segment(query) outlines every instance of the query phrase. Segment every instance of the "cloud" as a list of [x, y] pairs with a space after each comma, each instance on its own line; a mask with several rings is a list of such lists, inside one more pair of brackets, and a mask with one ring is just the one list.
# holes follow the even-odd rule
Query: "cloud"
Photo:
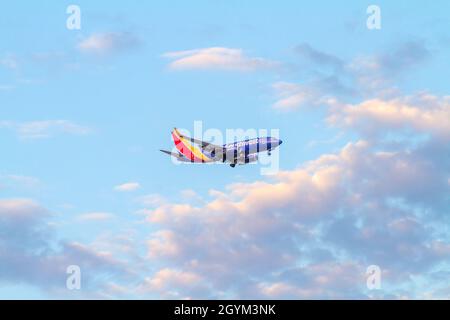
[[[86, 293], [110, 298], [135, 294], [139, 297], [166, 298], [259, 298], [358, 299], [372, 297], [365, 285], [365, 269], [372, 264], [378, 264], [383, 272], [383, 290], [379, 297], [402, 297], [407, 288], [411, 297], [418, 297], [421, 290], [413, 279], [421, 278], [420, 283], [429, 283], [429, 279], [437, 277], [448, 268], [446, 264], [450, 257], [450, 239], [444, 235], [450, 203], [448, 197], [450, 172], [447, 161], [449, 150], [448, 144], [440, 143], [441, 131], [415, 147], [403, 145], [387, 150], [381, 140], [373, 139], [349, 143], [336, 153], [325, 154], [294, 169], [281, 171], [270, 179], [229, 184], [222, 190], [211, 190], [205, 199], [191, 190], [183, 192], [184, 196], [174, 203], [155, 193], [136, 199], [152, 230], [143, 241], [134, 239], [134, 233], [121, 235], [106, 235], [89, 244], [70, 243], [54, 240], [48, 220], [52, 213], [30, 199], [7, 199], [0, 201], [0, 234], [7, 235], [0, 240], [0, 259], [8, 262], [0, 267], [0, 277], [6, 281], [19, 281], [56, 291], [65, 275], [64, 266], [75, 263], [90, 270]], [[447, 104], [446, 100], [426, 95], [418, 97], [405, 97], [402, 103], [434, 109]], [[106, 213], [87, 213], [83, 218], [90, 220], [110, 218]], [[446, 288], [427, 288], [430, 294], [444, 296]], [[370, 127], [372, 121], [381, 121], [376, 117], [368, 116], [366, 127]], [[414, 133], [431, 130], [411, 125]], [[387, 122], [388, 129], [393, 131], [401, 126]], [[347, 128], [344, 120], [335, 119]], [[342, 110], [329, 112], [346, 112], [345, 105]], [[29, 265], [38, 266], [32, 270]]]
[[93, 34], [79, 42], [77, 46], [82, 53], [98, 55], [106, 55], [118, 53], [130, 50], [135, 48], [139, 46], [140, 42], [136, 36], [131, 33], [127, 32], [110, 32], [106, 33], [97, 33]]
[[129, 182], [119, 185], [118, 184], [115, 188], [114, 186], [114, 190], [121, 192], [130, 192], [138, 190], [141, 187], [139, 183], [135, 182]]
[[167, 268], [160, 270], [152, 277], [144, 280], [147, 289], [152, 290], [170, 290], [176, 287], [187, 287], [191, 286], [200, 281], [201, 277], [198, 275], [191, 272], [185, 272], [172, 269]]
[[57, 241], [54, 237], [54, 230], [49, 222], [52, 216], [51, 212], [36, 202], [30, 199], [0, 199], [0, 259], [0, 282], [7, 284], [23, 283], [39, 288], [45, 293], [52, 293], [59, 297], [70, 296], [71, 292], [66, 289], [67, 267], [74, 264], [79, 265], [82, 271], [89, 270], [83, 274], [83, 288], [87, 297], [91, 294], [96, 292], [101, 284], [97, 283], [96, 275], [102, 274], [102, 278], [115, 277], [117, 280], [128, 275], [127, 270], [121, 262], [110, 255], [98, 252], [85, 245], [74, 242]]
[[[450, 258], [450, 239], [434, 236], [443, 232], [440, 221], [444, 221], [448, 210], [448, 185], [449, 169], [445, 162], [438, 161], [438, 151], [430, 152], [425, 148], [399, 149], [394, 152], [379, 150], [383, 146], [374, 142], [361, 141], [348, 144], [337, 154], [326, 154], [293, 170], [282, 171], [271, 180], [229, 184], [223, 192], [212, 189], [209, 199], [197, 207], [188, 202], [166, 203], [147, 211], [147, 220], [159, 228], [147, 242], [150, 261], [164, 263], [164, 269], [202, 276], [194, 285], [167, 284], [163, 290], [173, 290], [181, 297], [216, 297], [225, 292], [227, 298], [369, 298], [365, 282], [365, 269], [372, 264], [377, 264], [382, 268], [385, 287], [382, 297], [399, 297], [405, 287], [415, 288], [411, 276], [432, 277], [438, 270], [443, 271], [445, 261]], [[448, 145], [438, 145], [441, 154], [448, 153]]]
[[[55, 238], [51, 223], [52, 212], [31, 199], [0, 199], [0, 281], [10, 283], [26, 283], [54, 293], [65, 292], [65, 266], [75, 264], [88, 271], [83, 279], [83, 293], [110, 297], [136, 294], [140, 297], [179, 298], [306, 298], [310, 299], [365, 298], [373, 296], [366, 288], [365, 270], [368, 265], [378, 264], [383, 272], [381, 297], [403, 297], [406, 290], [411, 298], [423, 296], [423, 292], [434, 297], [448, 297], [448, 286], [442, 285], [448, 277], [450, 254], [450, 241], [446, 228], [448, 221], [450, 169], [448, 165], [448, 98], [422, 94], [406, 97], [363, 99], [358, 103], [344, 103], [337, 97], [342, 78], [332, 74], [310, 82], [300, 84], [281, 82], [273, 85], [279, 97], [278, 109], [290, 110], [300, 106], [326, 106], [331, 125], [354, 129], [363, 139], [346, 144], [337, 152], [322, 155], [293, 169], [282, 171], [269, 179], [228, 184], [223, 190], [211, 190], [206, 198], [190, 190], [184, 191], [175, 203], [156, 193], [134, 199], [149, 225], [145, 239], [136, 240], [134, 232], [119, 234], [109, 231], [88, 244], [62, 241]], [[254, 70], [262, 66], [242, 67], [253, 59], [239, 53], [225, 62], [235, 61], [226, 67], [219, 53], [189, 51], [172, 55], [173, 62], [182, 61], [193, 68], [237, 70]], [[301, 54], [310, 61], [347, 72], [357, 81], [360, 74], [347, 71], [348, 65], [310, 47], [303, 46]], [[56, 132], [71, 132], [63, 123], [32, 126], [21, 132], [31, 136], [48, 136]], [[429, 138], [414, 145], [385, 143], [383, 137], [388, 134], [403, 135], [405, 130], [412, 136], [427, 134]], [[99, 220], [111, 218], [110, 213], [94, 212], [79, 216], [81, 220]], [[136, 181], [114, 187], [118, 191], [136, 191]], [[384, 65], [392, 64], [400, 56], [396, 52], [379, 60]], [[401, 72], [422, 61], [418, 55], [401, 67]], [[11, 128], [20, 133], [20, 123], [2, 122], [0, 126]], [[199, 63], [201, 54], [218, 56], [205, 64]], [[328, 85], [336, 90], [329, 93], [323, 90]]]
[[105, 221], [113, 219], [115, 216], [116, 215], [106, 212], [92, 212], [88, 213], [82, 214], [77, 217], [78, 220], [83, 221]]
[[17, 58], [13, 55], [7, 55], [0, 58], [0, 66], [2, 66], [8, 69], [12, 69], [10, 70], [17, 69], [17, 68], [19, 64]]
[[345, 126], [355, 128], [360, 132], [368, 134], [394, 132], [401, 132], [401, 130], [408, 130], [410, 132], [430, 134], [441, 138], [445, 140], [450, 140], [450, 96], [439, 97], [424, 93], [407, 97], [401, 97], [389, 100], [375, 99], [367, 100], [357, 104], [347, 104], [339, 105], [331, 109], [328, 120], [331, 124], [339, 126]]
[[363, 94], [367, 94], [380, 93], [384, 95], [389, 95], [393, 90], [393, 83], [406, 73], [411, 71], [428, 60], [432, 56], [424, 42], [418, 41], [407, 41], [399, 44], [392, 48], [388, 52], [369, 56], [360, 56], [355, 58], [346, 64], [345, 69], [346, 76], [351, 77], [354, 84], [361, 90]]
[[205, 296], [209, 291], [209, 287], [202, 275], [189, 271], [185, 271], [175, 268], [163, 268], [154, 273], [152, 276], [146, 278], [138, 285], [136, 289], [140, 294], [145, 295], [157, 296], [160, 299], [177, 299], [190, 300], [199, 296]]
[[279, 98], [273, 107], [280, 110], [291, 110], [308, 103], [314, 103], [314, 99], [316, 96], [316, 94], [312, 88], [303, 86], [299, 84], [290, 83], [284, 82], [278, 82], [272, 85]]
[[[422, 43], [404, 43], [390, 53], [364, 59], [357, 58], [350, 63], [343, 65], [331, 56], [318, 52], [308, 46], [303, 47], [304, 54], [317, 63], [323, 60], [324, 64], [333, 65], [340, 69], [339, 73], [335, 72], [335, 78], [324, 77], [304, 83], [298, 83], [278, 82], [273, 85], [277, 98], [272, 107], [277, 110], [290, 111], [303, 107], [314, 107], [321, 106], [328, 112], [327, 121], [333, 126], [351, 128], [368, 140], [389, 137], [417, 139], [420, 135], [429, 136], [445, 141], [450, 140], [450, 98], [446, 96], [439, 97], [426, 92], [422, 92], [408, 96], [404, 96], [390, 86], [393, 79], [399, 74], [414, 67], [428, 58], [429, 52]], [[359, 96], [346, 89], [341, 78], [350, 78], [359, 92]], [[350, 100], [359, 102], [346, 103]], [[367, 94], [370, 98], [364, 99]]]
[[176, 299], [189, 300], [194, 299], [197, 297], [205, 296], [209, 294], [209, 289], [207, 284], [205, 284], [202, 275], [189, 271], [185, 271], [175, 268], [163, 268], [154, 273], [151, 277], [147, 277], [137, 286], [136, 290], [142, 295], [147, 295], [156, 296], [160, 299]]
[[86, 135], [92, 131], [90, 128], [79, 125], [67, 120], [46, 120], [42, 121], [19, 122], [7, 121], [0, 121], [0, 128], [10, 129], [16, 132], [19, 138], [28, 139], [37, 139], [48, 138], [56, 134], [63, 133], [67, 134], [80, 135]]
[[164, 53], [163, 57], [173, 60], [169, 65], [169, 68], [173, 70], [220, 70], [243, 71], [251, 71], [263, 69], [268, 69], [276, 67], [280, 64], [277, 62], [260, 58], [249, 57], [245, 55], [242, 49], [218, 47], [207, 48]]
[[316, 49], [305, 43], [298, 46], [295, 50], [303, 63], [302, 69], [310, 72], [310, 78], [299, 83], [293, 83], [279, 82], [272, 85], [278, 98], [273, 105], [274, 109], [292, 111], [307, 105], [333, 104], [339, 101], [351, 99], [363, 100], [375, 96], [382, 98], [391, 98], [399, 94], [393, 82], [428, 60], [431, 54], [424, 42], [418, 41], [410, 41], [398, 44], [385, 53], [356, 57], [347, 61], [336, 56]]
[[136, 199], [137, 202], [145, 206], [153, 207], [154, 206], [158, 206], [167, 202], [167, 200], [162, 196], [158, 194], [149, 194], [140, 197]]
[[22, 221], [31, 220], [38, 220], [44, 216], [49, 212], [35, 202], [29, 199], [0, 199], [0, 217], [12, 223], [18, 223]]
[[330, 66], [337, 69], [340, 69], [344, 67], [345, 63], [343, 60], [331, 54], [326, 53], [318, 50], [312, 47], [308, 43], [303, 43], [295, 48], [295, 52], [308, 62], [316, 64], [322, 66]]
[[176, 245], [176, 237], [173, 231], [167, 230], [160, 230], [162, 231], [155, 232], [151, 240], [148, 240], [148, 252], [150, 257], [154, 257], [169, 256], [167, 257], [175, 256], [179, 254], [181, 249], [180, 247]]
[[321, 90], [319, 90], [317, 86], [300, 84], [285, 82], [276, 82], [272, 86], [276, 93], [278, 100], [274, 103], [273, 108], [282, 111], [291, 111], [306, 106], [317, 106], [323, 104], [331, 104], [336, 99], [332, 96], [327, 96], [323, 94]]
[[8, 188], [17, 188], [34, 189], [41, 185], [41, 181], [37, 178], [29, 176], [15, 174], [11, 174], [3, 175], [0, 174], [0, 189], [2, 184], [3, 184]]
[[256, 284], [254, 290], [260, 299], [316, 299], [320, 296], [320, 299], [362, 299], [368, 297], [360, 293], [364, 290], [365, 280], [365, 267], [350, 261], [338, 262], [325, 261], [327, 262], [314, 263], [305, 268], [296, 268], [287, 270], [282, 273], [278, 282], [271, 282], [267, 283], [263, 282]]
[[375, 65], [382, 70], [383, 73], [390, 72], [402, 72], [418, 65], [424, 62], [431, 57], [431, 53], [428, 49], [423, 41], [408, 41], [401, 44], [388, 53], [382, 54], [375, 58]]

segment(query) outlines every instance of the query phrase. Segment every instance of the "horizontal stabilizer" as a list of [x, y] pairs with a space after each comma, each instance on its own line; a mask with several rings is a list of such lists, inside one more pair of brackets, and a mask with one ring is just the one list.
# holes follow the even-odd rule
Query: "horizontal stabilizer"
[[178, 161], [189, 162], [191, 161], [189, 160], [181, 154], [168, 151], [164, 150], [159, 150], [162, 152], [171, 156], [175, 157]]

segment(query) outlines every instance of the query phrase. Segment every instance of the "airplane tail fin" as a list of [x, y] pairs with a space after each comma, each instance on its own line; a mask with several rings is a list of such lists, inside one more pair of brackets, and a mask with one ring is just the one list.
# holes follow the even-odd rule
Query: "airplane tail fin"
[[184, 157], [193, 161], [194, 160], [194, 156], [191, 149], [189, 147], [191, 146], [188, 141], [186, 141], [185, 137], [179, 132], [177, 128], [174, 128], [171, 133], [172, 134], [172, 138], [175, 146], [178, 150], [180, 156], [184, 156]]
[[172, 133], [172, 137], [174, 141], [175, 142], [181, 138], [184, 137], [179, 131], [177, 128], [174, 128], [171, 133]]

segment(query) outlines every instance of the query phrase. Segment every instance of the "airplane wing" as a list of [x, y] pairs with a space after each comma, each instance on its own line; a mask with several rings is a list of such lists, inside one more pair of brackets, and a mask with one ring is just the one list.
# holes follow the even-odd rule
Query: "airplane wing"
[[193, 143], [195, 143], [201, 146], [203, 150], [209, 153], [214, 154], [214, 158], [220, 159], [224, 156], [223, 155], [226, 150], [224, 147], [193, 138], [184, 136], [184, 135], [179, 134], [181, 138], [182, 137], [189, 140]]
[[181, 154], [168, 151], [164, 150], [159, 150], [162, 152], [171, 156], [175, 157], [178, 161], [185, 162], [191, 162], [191, 161]]

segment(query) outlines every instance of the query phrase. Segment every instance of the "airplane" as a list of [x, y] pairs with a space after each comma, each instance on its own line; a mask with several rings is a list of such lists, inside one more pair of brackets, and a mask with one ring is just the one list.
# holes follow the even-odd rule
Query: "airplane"
[[237, 165], [242, 165], [258, 161], [258, 153], [267, 151], [270, 157], [272, 149], [273, 150], [282, 144], [282, 140], [271, 137], [260, 137], [223, 145], [220, 146], [182, 135], [176, 127], [171, 133], [172, 138], [179, 153], [163, 150], [159, 151], [174, 157], [180, 162], [203, 163], [221, 162], [230, 164], [233, 169]]

